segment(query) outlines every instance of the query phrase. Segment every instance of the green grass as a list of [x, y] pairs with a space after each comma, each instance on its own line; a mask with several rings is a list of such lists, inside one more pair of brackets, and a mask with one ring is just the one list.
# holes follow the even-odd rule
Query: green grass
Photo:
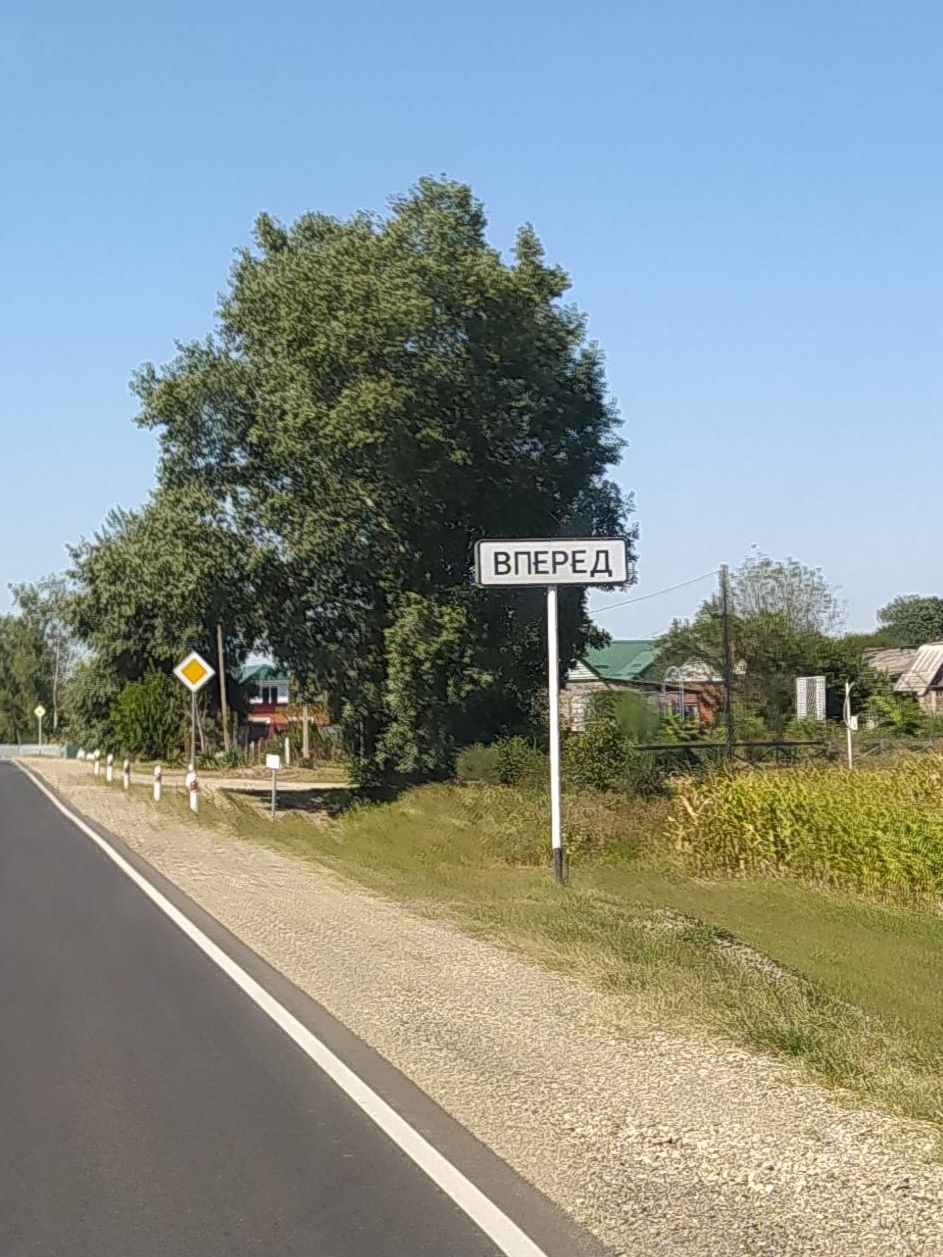
[[[928, 912], [773, 877], [693, 877], [671, 849], [668, 801], [636, 802], [604, 796], [570, 797], [564, 804], [573, 856], [566, 888], [554, 886], [547, 863], [547, 801], [541, 792], [504, 787], [433, 785], [411, 791], [389, 805], [355, 805], [335, 820], [323, 813], [284, 812], [272, 822], [253, 804], [233, 794], [223, 807], [202, 799], [198, 822], [330, 867], [355, 881], [587, 981], [618, 997], [633, 1015], [668, 1029], [713, 1033], [800, 1062], [818, 1079], [841, 1086], [886, 1109], [943, 1124], [943, 922]], [[186, 815], [183, 791], [165, 796], [173, 814]]]
[[[340, 784], [349, 781], [349, 766], [344, 760], [316, 761], [309, 765], [294, 763], [280, 772], [280, 780], [316, 784]], [[222, 765], [212, 767], [200, 766], [199, 775], [211, 781], [217, 778], [230, 779], [243, 778], [251, 784], [270, 781], [270, 771], [262, 764], [253, 763], [236, 767], [229, 767]], [[151, 776], [157, 761], [136, 761], [132, 761], [132, 773], [138, 776]], [[162, 763], [164, 777], [181, 777], [187, 772], [187, 765], [182, 762], [174, 764]], [[121, 774], [121, 761], [116, 759], [115, 772], [118, 778]]]

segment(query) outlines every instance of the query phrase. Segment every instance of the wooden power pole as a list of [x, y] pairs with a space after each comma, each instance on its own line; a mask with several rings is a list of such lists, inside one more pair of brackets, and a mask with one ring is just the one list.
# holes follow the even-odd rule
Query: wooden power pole
[[221, 720], [223, 735], [224, 751], [228, 753], [230, 749], [230, 736], [226, 678], [224, 648], [223, 630], [221, 622], [217, 623], [218, 670], [221, 714]]
[[724, 709], [726, 744], [726, 754], [728, 763], [732, 763], [735, 737], [733, 707], [733, 668], [729, 627], [729, 568], [725, 564], [720, 567], [720, 589], [722, 624], [723, 673], [725, 694]]

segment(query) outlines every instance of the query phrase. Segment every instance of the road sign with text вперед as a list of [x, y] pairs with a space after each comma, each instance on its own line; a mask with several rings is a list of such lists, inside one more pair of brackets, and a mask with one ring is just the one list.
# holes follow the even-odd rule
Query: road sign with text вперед
[[629, 580], [628, 547], [625, 538], [569, 538], [565, 539], [490, 539], [478, 541], [475, 548], [476, 582], [482, 586], [544, 586], [547, 592], [548, 703], [551, 822], [551, 838], [554, 874], [558, 882], [564, 878], [563, 863], [559, 706], [558, 585], [603, 586], [625, 585]]
[[480, 540], [475, 547], [476, 583], [486, 586], [621, 585], [629, 580], [627, 543], [624, 538], [568, 539], [535, 539]]

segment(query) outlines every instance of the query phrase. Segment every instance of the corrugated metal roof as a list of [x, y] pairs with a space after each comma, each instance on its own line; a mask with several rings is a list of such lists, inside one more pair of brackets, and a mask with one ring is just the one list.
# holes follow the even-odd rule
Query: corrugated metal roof
[[284, 670], [278, 669], [267, 663], [245, 664], [237, 673], [237, 679], [242, 684], [254, 684], [282, 682], [287, 683], [290, 679]]
[[875, 648], [865, 650], [863, 654], [866, 661], [871, 668], [892, 677], [898, 677], [910, 669], [915, 659], [917, 652], [915, 648]]
[[617, 681], [630, 681], [638, 678], [654, 663], [658, 656], [658, 650], [651, 640], [613, 640], [605, 647], [589, 650], [581, 661], [596, 675], [606, 680]]
[[900, 677], [894, 687], [895, 692], [915, 694], [921, 698], [929, 689], [937, 684], [943, 671], [943, 641], [923, 645], [918, 649], [911, 665]]

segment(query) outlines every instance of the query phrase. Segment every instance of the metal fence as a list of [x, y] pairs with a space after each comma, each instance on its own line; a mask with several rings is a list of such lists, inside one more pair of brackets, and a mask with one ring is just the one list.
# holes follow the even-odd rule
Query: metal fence
[[18, 758], [16, 757], [41, 755], [51, 758], [61, 757], [65, 755], [65, 748], [55, 744], [46, 744], [41, 748], [36, 744], [0, 744], [0, 760]]
[[[838, 752], [827, 740], [817, 741], [784, 741], [738, 742], [732, 746], [733, 761], [753, 764], [768, 764], [785, 766], [812, 760], [834, 759]], [[725, 742], [690, 742], [688, 743], [640, 744], [632, 747], [634, 752], [653, 754], [673, 769], [695, 769], [722, 765], [727, 762], [727, 748]]]

